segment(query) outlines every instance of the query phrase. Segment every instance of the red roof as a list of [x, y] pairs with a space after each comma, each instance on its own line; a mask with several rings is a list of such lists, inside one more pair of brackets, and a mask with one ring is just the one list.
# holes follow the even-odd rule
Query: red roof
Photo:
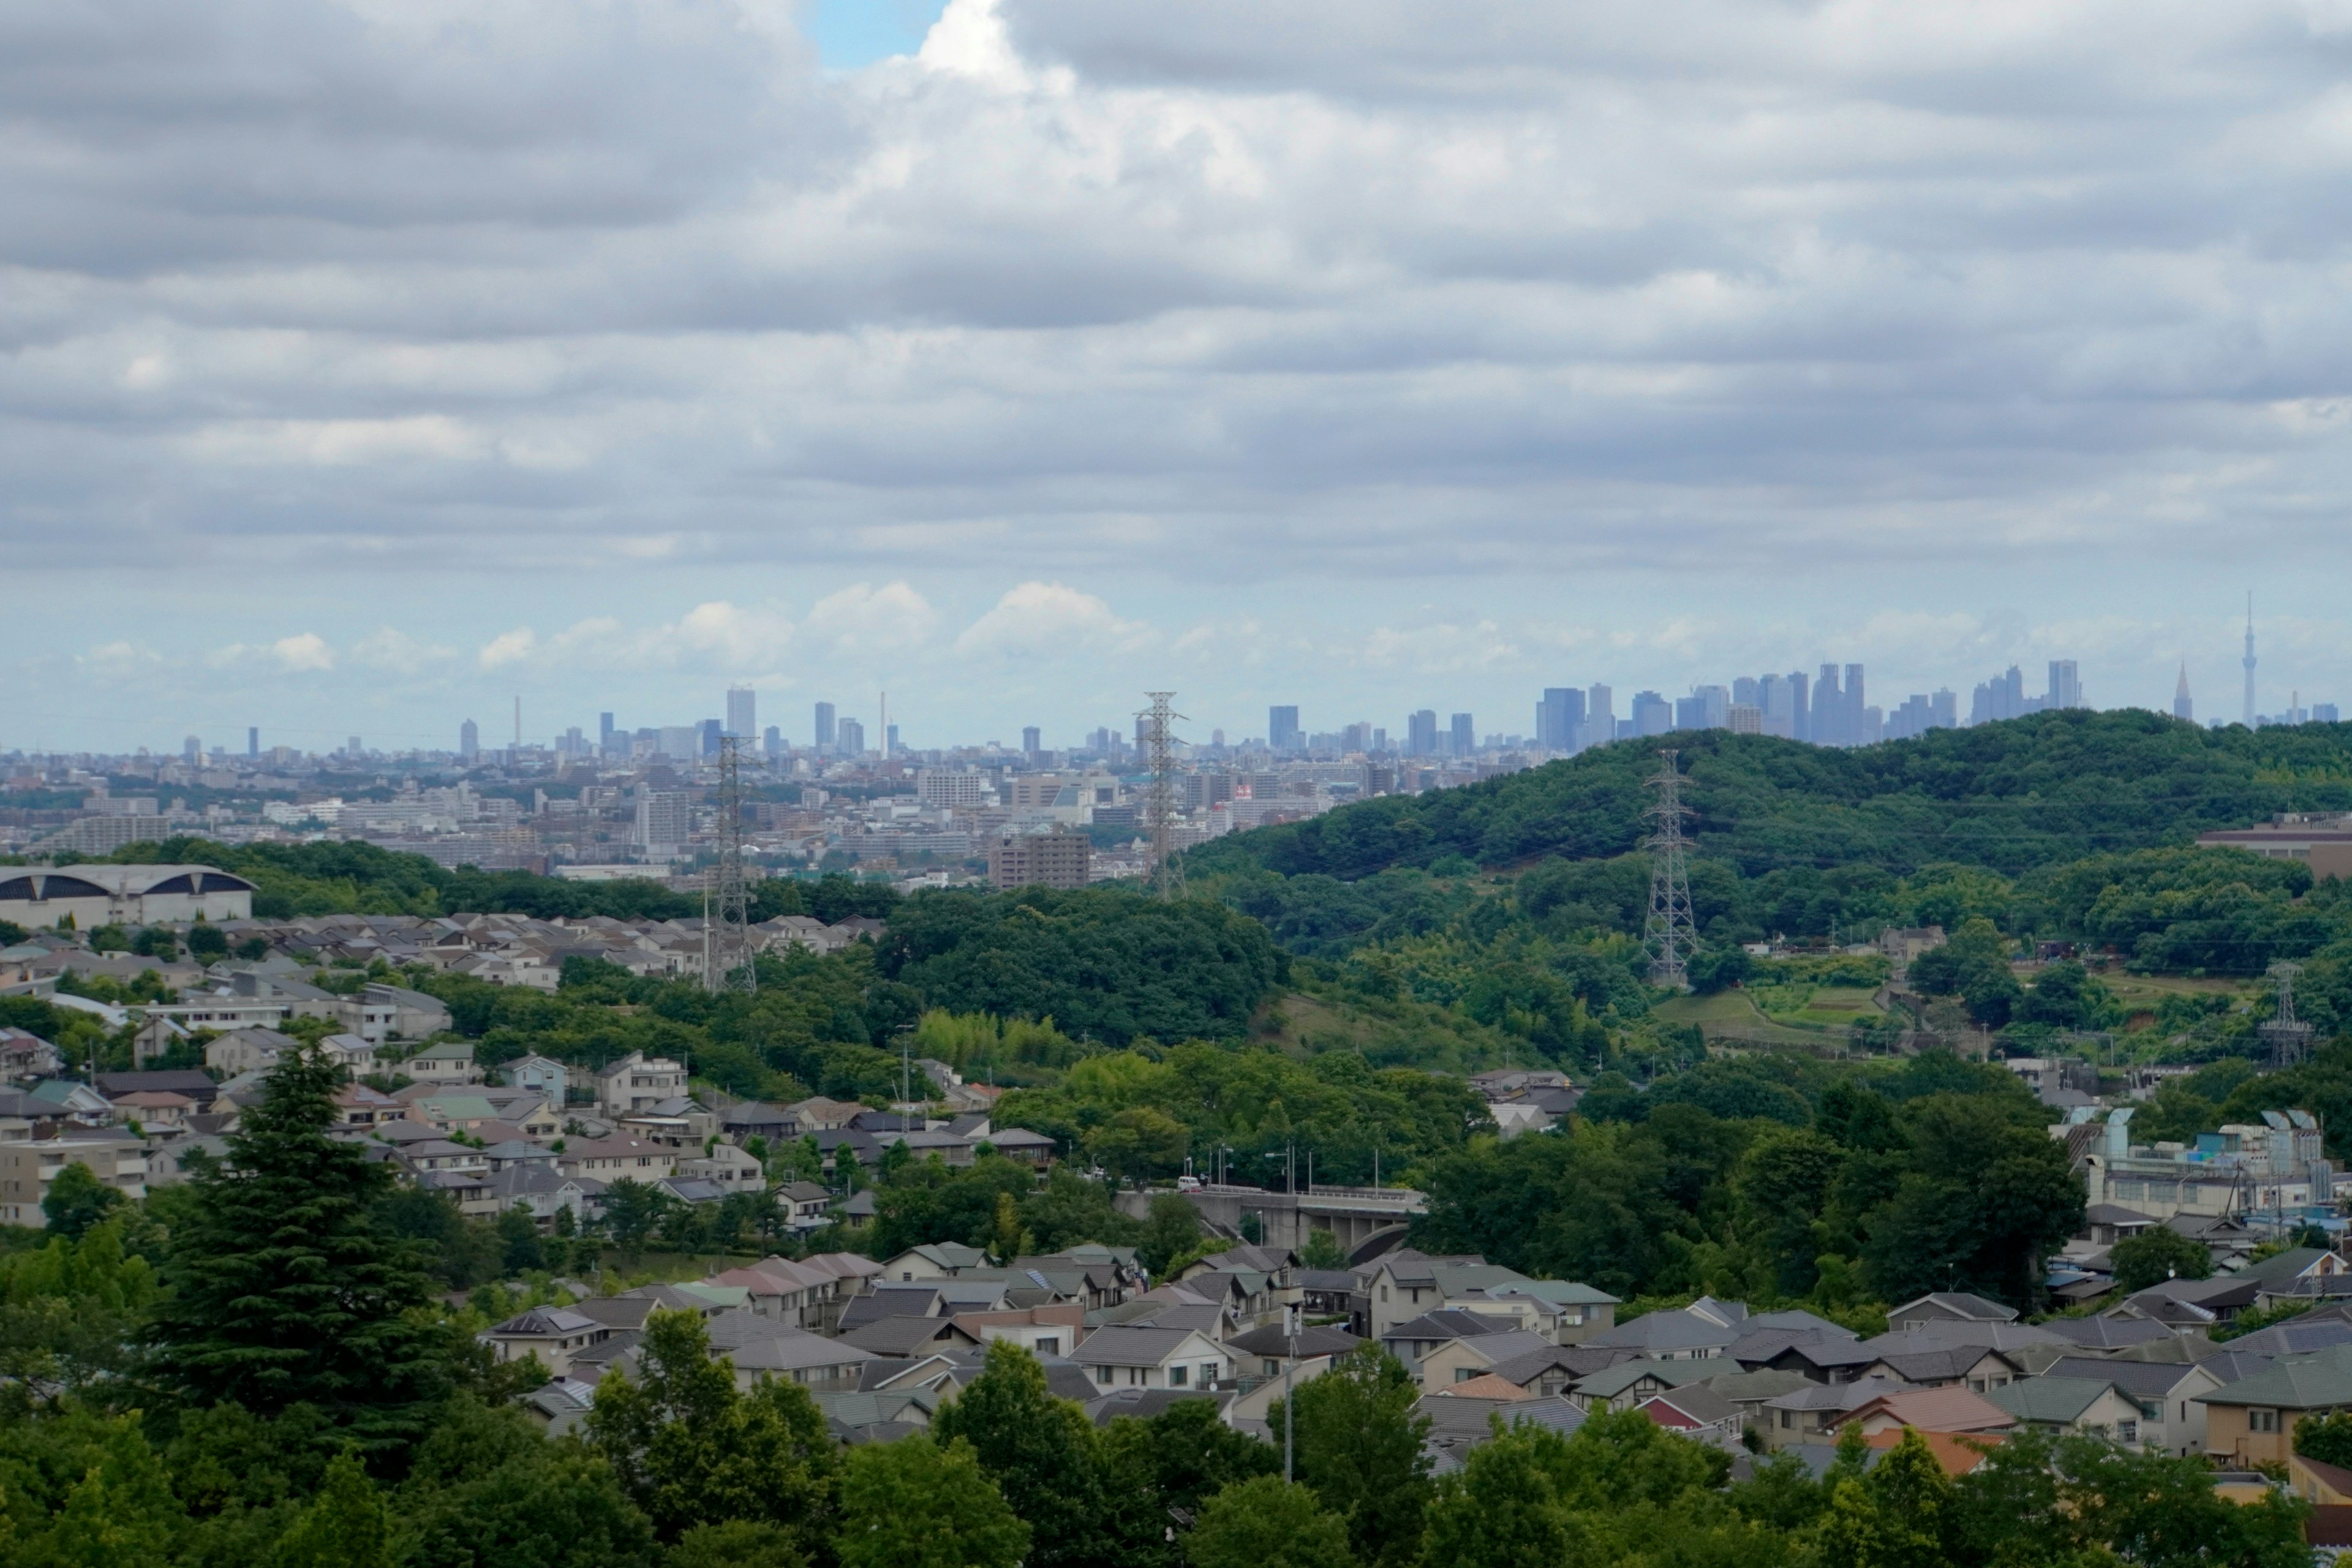
[[[2006, 1442], [2005, 1435], [1996, 1433], [1961, 1434], [1919, 1431], [1919, 1435], [1948, 1476], [1956, 1478], [1969, 1473], [1983, 1462], [1989, 1449]], [[1871, 1448], [1892, 1449], [1904, 1436], [1904, 1429], [1892, 1429], [1874, 1435], [1865, 1440]]]

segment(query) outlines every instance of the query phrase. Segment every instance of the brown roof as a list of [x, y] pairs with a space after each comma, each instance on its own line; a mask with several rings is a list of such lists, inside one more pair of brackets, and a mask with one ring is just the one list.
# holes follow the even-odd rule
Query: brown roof
[[[1917, 1432], [1948, 1476], [1956, 1478], [1967, 1474], [1982, 1463], [1990, 1448], [2006, 1442], [2005, 1435], [1989, 1432], [1964, 1436], [1957, 1433], [1921, 1431]], [[1890, 1449], [1902, 1440], [1903, 1430], [1887, 1430], [1867, 1438], [1868, 1446], [1876, 1449]]]
[[1960, 1384], [1937, 1387], [1898, 1390], [1881, 1394], [1849, 1412], [1847, 1421], [1861, 1421], [1883, 1413], [1924, 1433], [1969, 1433], [2009, 1429], [2016, 1424], [2012, 1415]]
[[2315, 1547], [2323, 1546], [2340, 1547], [2352, 1546], [2352, 1505], [2320, 1505], [2313, 1508], [2304, 1522], [2306, 1543]]
[[1463, 1397], [1513, 1401], [1524, 1400], [1536, 1397], [1530, 1391], [1488, 1372], [1448, 1386], [1443, 1386], [1431, 1392], [1434, 1397]]

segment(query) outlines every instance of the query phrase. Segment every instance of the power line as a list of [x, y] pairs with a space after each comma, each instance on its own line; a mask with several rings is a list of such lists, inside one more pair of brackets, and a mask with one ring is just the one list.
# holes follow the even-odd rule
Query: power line
[[1650, 983], [1677, 989], [1687, 989], [1686, 959], [1697, 945], [1686, 868], [1687, 844], [1683, 824], [1691, 810], [1679, 800], [1682, 777], [1676, 768], [1677, 751], [1663, 749], [1664, 769], [1645, 782], [1659, 792], [1657, 799], [1643, 815], [1657, 825], [1657, 831], [1642, 842], [1654, 856], [1650, 906], [1643, 942], [1651, 957]]
[[704, 987], [711, 993], [756, 990], [756, 974], [749, 931], [749, 899], [744, 868], [742, 821], [743, 799], [740, 773], [740, 737], [726, 733], [719, 739], [719, 846], [717, 859], [706, 873]]
[[1173, 847], [1175, 763], [1172, 721], [1184, 716], [1172, 712], [1172, 691], [1148, 692], [1151, 706], [1138, 716], [1147, 726], [1148, 756], [1152, 775], [1148, 808], [1156, 889], [1160, 900], [1174, 900], [1183, 893], [1183, 869]]

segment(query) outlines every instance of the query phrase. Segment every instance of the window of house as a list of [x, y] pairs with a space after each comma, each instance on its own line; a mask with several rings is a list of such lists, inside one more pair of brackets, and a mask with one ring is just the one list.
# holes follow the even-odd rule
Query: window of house
[[1188, 1384], [1188, 1369], [1181, 1364], [1171, 1366], [1168, 1370], [1169, 1387], [1182, 1387]]
[[1381, 1300], [1385, 1303], [1389, 1299], [1389, 1289], [1387, 1286], [1383, 1285], [1381, 1289]]
[[1099, 1384], [1108, 1385], [1113, 1382], [1114, 1369], [1107, 1365], [1095, 1368], [1097, 1379]]
[[1793, 1412], [1785, 1409], [1779, 1412], [1779, 1426], [1784, 1429], [1793, 1427], [1794, 1420]]
[[2250, 1431], [2261, 1433], [2276, 1433], [2279, 1429], [2278, 1411], [2270, 1409], [2248, 1409], [2248, 1426]]
[[1468, 1368], [1457, 1367], [1454, 1371], [1454, 1382], [1460, 1383], [1469, 1381], [1476, 1374], [1473, 1369]]
[[1202, 1363], [1200, 1371], [1199, 1386], [1205, 1388], [1213, 1386], [1218, 1380], [1219, 1369], [1218, 1363]]
[[2116, 1438], [2120, 1443], [2136, 1443], [2138, 1439], [2138, 1423], [2135, 1420], [2124, 1420], [2117, 1423]]
[[1035, 1352], [1040, 1354], [1059, 1354], [1059, 1343], [1058, 1337], [1039, 1337], [1035, 1342]]

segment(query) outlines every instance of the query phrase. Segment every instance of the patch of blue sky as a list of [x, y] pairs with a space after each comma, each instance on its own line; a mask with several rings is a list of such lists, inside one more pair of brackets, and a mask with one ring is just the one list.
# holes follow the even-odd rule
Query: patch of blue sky
[[855, 69], [893, 56], [913, 54], [944, 7], [944, 0], [815, 0], [804, 27], [817, 47], [822, 66], [830, 70]]

